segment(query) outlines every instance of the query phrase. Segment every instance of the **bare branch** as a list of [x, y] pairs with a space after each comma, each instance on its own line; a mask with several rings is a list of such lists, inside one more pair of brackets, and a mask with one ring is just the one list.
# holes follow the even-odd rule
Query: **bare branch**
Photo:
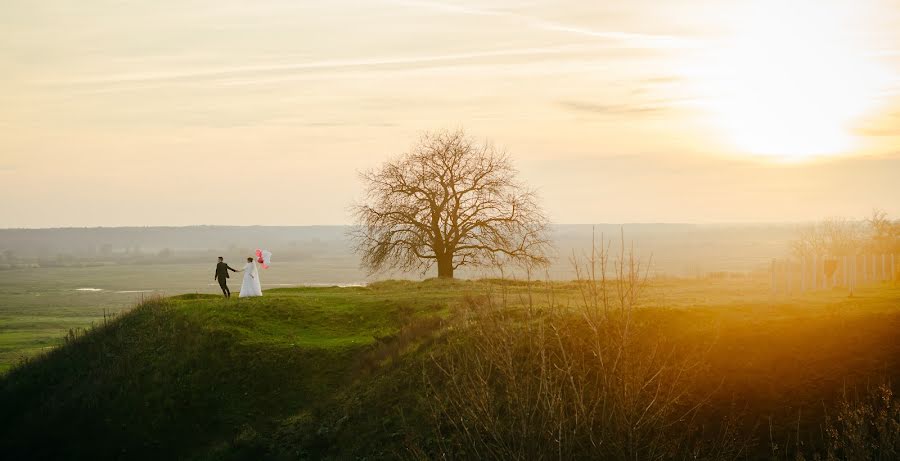
[[516, 181], [517, 173], [506, 154], [498, 151], [490, 144], [474, 142], [461, 131], [426, 133], [409, 152], [383, 165], [378, 169], [360, 174], [366, 190], [364, 201], [352, 208], [358, 225], [353, 235], [364, 267], [373, 273], [393, 267], [404, 270], [428, 268], [437, 262], [439, 277], [451, 277], [458, 267], [488, 264], [495, 256], [501, 254], [532, 265], [547, 265], [546, 251], [550, 248], [547, 233], [547, 219], [538, 204], [536, 194]]

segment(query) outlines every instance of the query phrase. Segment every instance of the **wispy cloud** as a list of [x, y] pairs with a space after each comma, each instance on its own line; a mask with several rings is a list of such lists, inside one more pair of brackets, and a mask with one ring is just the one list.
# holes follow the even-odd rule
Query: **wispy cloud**
[[353, 70], [404, 67], [424, 67], [489, 58], [538, 56], [545, 55], [549, 56], [590, 50], [597, 48], [589, 44], [567, 44], [555, 46], [514, 48], [449, 54], [387, 57], [358, 59], [326, 60], [311, 61], [302, 63], [221, 67], [163, 72], [150, 72], [121, 74], [58, 80], [46, 80], [34, 82], [41, 85], [56, 86], [86, 86], [120, 84], [133, 84], [206, 80], [223, 80], [246, 77], [256, 77], [272, 74], [281, 74], [348, 69]]
[[641, 104], [614, 104], [608, 105], [591, 103], [576, 101], [560, 101], [559, 103], [562, 107], [572, 111], [583, 112], [606, 115], [617, 115], [630, 114], [645, 115], [663, 112], [668, 108], [661, 105]]
[[900, 137], [900, 112], [893, 112], [883, 117], [876, 123], [871, 122], [864, 126], [859, 127], [856, 131], [859, 135], [875, 137]]
[[551, 22], [537, 21], [535, 25], [546, 30], [564, 32], [619, 42], [625, 47], [634, 48], [646, 48], [661, 49], [670, 48], [674, 49], [685, 48], [694, 48], [700, 45], [696, 40], [670, 35], [635, 33], [619, 31], [596, 30], [588, 28], [565, 24]]
[[[267, 62], [251, 65], [186, 68], [183, 62], [164, 71], [120, 73], [75, 76], [64, 79], [51, 79], [31, 82], [42, 86], [74, 88], [84, 93], [102, 93], [153, 89], [165, 85], [180, 84], [215, 83], [223, 85], [247, 85], [264, 84], [296, 79], [321, 78], [329, 73], [335, 78], [346, 76], [360, 77], [362, 71], [396, 71], [424, 69], [471, 62], [486, 59], [543, 57], [548, 58], [577, 53], [595, 53], [600, 50], [634, 48], [659, 49], [689, 47], [695, 45], [691, 39], [671, 35], [639, 33], [628, 31], [594, 29], [545, 19], [520, 13], [521, 5], [506, 5], [502, 8], [490, 8], [430, 0], [381, 0], [388, 3], [405, 7], [427, 9], [449, 14], [486, 16], [512, 19], [528, 28], [567, 34], [580, 38], [579, 42], [560, 45], [523, 47], [488, 50], [475, 50], [457, 53], [425, 55], [369, 57], [356, 59], [324, 59], [296, 63], [290, 62], [293, 56], [269, 56]], [[533, 60], [521, 59], [525, 63]]]
[[391, 3], [407, 6], [420, 7], [451, 13], [484, 16], [492, 16], [505, 17], [517, 20], [530, 27], [547, 31], [561, 32], [576, 35], [615, 42], [626, 48], [651, 48], [655, 49], [676, 48], [695, 48], [700, 46], [700, 42], [694, 39], [665, 34], [642, 33], [614, 30], [600, 30], [582, 26], [548, 20], [507, 10], [502, 10], [458, 5], [435, 1], [411, 0], [385, 0]]
[[505, 16], [512, 14], [505, 11], [483, 8], [447, 3], [437, 1], [417, 0], [385, 0], [389, 3], [410, 7], [419, 7], [446, 12], [471, 15], [486, 16]]

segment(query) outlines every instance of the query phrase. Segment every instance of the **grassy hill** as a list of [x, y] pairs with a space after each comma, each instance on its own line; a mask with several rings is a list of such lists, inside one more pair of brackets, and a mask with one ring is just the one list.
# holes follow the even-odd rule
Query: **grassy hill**
[[[505, 338], [513, 345], [515, 369], [530, 370], [528, 349], [547, 328], [568, 332], [553, 340], [560, 343], [578, 339], [584, 310], [578, 305], [582, 292], [576, 284], [528, 285], [511, 282], [431, 282], [385, 282], [362, 288], [298, 288], [266, 290], [264, 298], [224, 300], [212, 295], [187, 295], [151, 300], [84, 334], [71, 334], [65, 345], [10, 370], [0, 381], [0, 451], [9, 459], [372, 459], [446, 456], [467, 457], [466, 436], [456, 433], [445, 395], [451, 396], [456, 377], [470, 372], [465, 363], [452, 377], [441, 373], [449, 357], [491, 361], [469, 345]], [[840, 292], [821, 292], [790, 300], [770, 300], [760, 289], [764, 281], [658, 281], [649, 287], [642, 308], [634, 311], [633, 328], [639, 338], [664, 338], [674, 357], [687, 354], [698, 358], [689, 393], [680, 396], [671, 408], [698, 406], [690, 421], [676, 420], [672, 427], [691, 426], [693, 435], [677, 448], [681, 454], [724, 436], [732, 450], [716, 457], [715, 450], [705, 450], [707, 458], [784, 456], [789, 450], [825, 448], [825, 410], [837, 407], [844, 389], [864, 391], [880, 381], [900, 379], [900, 290], [884, 286], [864, 291], [851, 298]], [[510, 412], [510, 401], [505, 401], [489, 411]], [[499, 377], [503, 390], [516, 389]]]

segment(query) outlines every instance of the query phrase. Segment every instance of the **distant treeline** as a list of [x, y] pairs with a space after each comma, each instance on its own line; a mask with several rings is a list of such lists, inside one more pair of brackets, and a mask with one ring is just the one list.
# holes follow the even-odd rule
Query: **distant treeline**
[[[253, 253], [257, 247], [272, 250], [278, 261], [305, 261], [325, 258], [340, 259], [341, 263], [353, 267], [357, 260], [348, 236], [351, 226], [191, 226], [178, 227], [61, 228], [57, 229], [0, 229], [0, 268], [43, 267], [78, 267], [111, 264], [161, 264], [206, 262], [222, 255], [231, 260]], [[624, 238], [642, 259], [651, 261], [651, 271], [657, 275], [698, 276], [713, 272], [747, 272], [766, 267], [771, 258], [782, 256], [788, 249], [788, 244], [797, 237], [798, 224], [772, 223], [768, 224], [595, 224], [553, 225], [551, 238], [554, 246], [550, 271], [555, 278], [572, 278], [569, 258], [589, 250], [593, 241]]]
[[213, 259], [219, 255], [252, 255], [256, 248], [267, 248], [278, 252], [280, 260], [299, 260], [318, 255], [349, 255], [344, 236], [346, 228], [341, 226], [267, 227], [192, 226], [186, 227], [60, 228], [56, 229], [0, 229], [0, 268], [9, 268], [38, 265], [42, 267], [100, 265], [107, 263], [128, 264], [183, 263]]

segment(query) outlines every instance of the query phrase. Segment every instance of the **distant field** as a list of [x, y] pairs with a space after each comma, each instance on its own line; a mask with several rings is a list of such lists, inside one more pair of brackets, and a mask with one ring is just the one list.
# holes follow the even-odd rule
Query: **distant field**
[[[0, 271], [0, 372], [6, 370], [19, 359], [59, 345], [69, 329], [84, 328], [103, 321], [104, 315], [113, 315], [133, 305], [146, 296], [167, 296], [189, 293], [220, 294], [219, 286], [212, 280], [213, 264], [138, 265], [106, 266], [82, 268], [41, 268]], [[665, 307], [730, 306], [739, 307], [748, 303], [757, 304], [769, 302], [768, 277], [762, 276], [731, 279], [655, 279], [647, 292], [649, 305]], [[367, 282], [366, 275], [342, 259], [322, 259], [312, 263], [284, 262], [262, 271], [263, 290], [287, 286], [308, 285], [353, 285]], [[807, 301], [820, 300], [824, 303], [831, 303], [847, 295], [840, 291], [807, 295]], [[556, 295], [575, 299], [576, 294], [568, 289], [565, 284], [559, 284]], [[229, 284], [236, 294], [240, 286], [241, 274], [234, 274]], [[238, 268], [242, 266], [238, 261], [230, 261], [232, 266]], [[466, 274], [474, 278], [491, 274]]]
[[[114, 314], [139, 302], [142, 297], [160, 295], [165, 296], [189, 293], [219, 294], [220, 290], [217, 283], [212, 279], [214, 264], [140, 265], [107, 266], [80, 268], [38, 268], [0, 271], [0, 373], [23, 356], [29, 356], [58, 344], [69, 329], [84, 328], [101, 321], [104, 315]], [[310, 285], [357, 284], [365, 281], [364, 275], [345, 263], [322, 260], [314, 264], [290, 262], [280, 264], [262, 272], [263, 289], [269, 289], [284, 286]], [[241, 274], [233, 274], [229, 284], [236, 294], [240, 286]], [[233, 260], [231, 266], [239, 269], [243, 265]]]

